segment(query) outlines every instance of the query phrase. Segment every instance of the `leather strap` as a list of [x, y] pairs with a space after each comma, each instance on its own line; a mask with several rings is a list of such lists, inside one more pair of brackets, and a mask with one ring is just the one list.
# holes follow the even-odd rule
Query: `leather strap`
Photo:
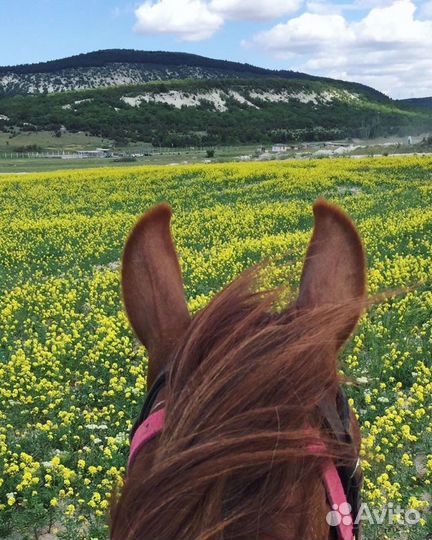
[[166, 374], [163, 370], [158, 376], [152, 386], [148, 392], [141, 410], [140, 414], [131, 430], [129, 438], [131, 442], [139, 427], [150, 414], [152, 408], [156, 400], [158, 394], [162, 388], [166, 383]]

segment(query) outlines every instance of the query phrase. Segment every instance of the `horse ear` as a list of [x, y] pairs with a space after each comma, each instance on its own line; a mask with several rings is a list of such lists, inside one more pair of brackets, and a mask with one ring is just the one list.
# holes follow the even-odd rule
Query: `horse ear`
[[307, 250], [306, 257], [301, 278], [299, 297], [295, 306], [300, 310], [317, 307], [334, 306], [340, 305], [347, 309], [346, 316], [337, 331], [336, 339], [342, 343], [346, 340], [355, 327], [364, 307], [366, 288], [366, 258], [360, 237], [354, 225], [348, 216], [340, 209], [322, 199], [318, 199], [313, 207], [315, 223], [311, 240]]
[[170, 231], [171, 209], [167, 204], [160, 204], [144, 214], [135, 226], [127, 240], [122, 258], [122, 294], [128, 318], [137, 336], [146, 347], [149, 355], [148, 384], [152, 384], [153, 380], [163, 368], [171, 352], [190, 323], [190, 316], [186, 304], [180, 267]]

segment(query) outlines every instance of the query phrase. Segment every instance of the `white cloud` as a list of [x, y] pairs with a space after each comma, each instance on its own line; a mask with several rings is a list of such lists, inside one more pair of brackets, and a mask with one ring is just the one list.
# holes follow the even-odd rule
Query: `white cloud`
[[267, 0], [263, 1], [239, 0], [211, 0], [209, 7], [215, 12], [221, 14], [225, 19], [246, 20], [269, 20], [278, 18], [285, 15], [293, 13], [299, 9], [303, 0]]
[[[250, 0], [147, 0], [134, 11], [137, 19], [134, 29], [139, 34], [172, 34], [184, 41], [198, 41], [208, 39], [221, 28], [226, 20], [236, 20], [259, 21], [275, 19], [294, 12], [298, 10], [302, 4], [303, 0], [267, 0], [263, 2], [250, 2]], [[114, 14], [120, 14], [117, 9]]]
[[345, 19], [340, 15], [321, 15], [309, 13], [304, 13], [298, 17], [290, 20], [287, 23], [275, 25], [272, 29], [259, 33], [254, 37], [253, 42], [259, 46], [269, 50], [277, 52], [281, 57], [285, 54], [309, 54], [314, 52], [327, 45], [333, 47], [339, 44], [345, 44], [354, 39], [354, 34], [350, 29]]
[[429, 45], [432, 44], [432, 22], [415, 20], [414, 15], [416, 7], [410, 0], [397, 0], [391, 6], [372, 9], [365, 18], [358, 23], [353, 25], [357, 38], [360, 43], [375, 44], [393, 44], [398, 43], [402, 45], [408, 46], [420, 44], [425, 40], [429, 40]]
[[303, 63], [295, 68], [311, 73], [361, 82], [368, 84], [394, 97], [410, 97], [416, 95], [432, 95], [432, 63], [430, 51], [432, 40], [432, 20], [423, 20], [416, 17], [416, 7], [411, 0], [396, 0], [389, 6], [374, 7], [358, 22], [349, 21], [341, 15], [333, 14], [305, 13], [282, 24], [278, 24], [269, 30], [255, 35], [250, 43], [279, 57], [293, 57]]
[[432, 18], [432, 1], [425, 1], [420, 7], [420, 8], [419, 12], [422, 17], [427, 18]]
[[144, 34], [171, 34], [176, 36], [183, 41], [198, 41], [210, 38], [215, 32], [221, 28], [224, 22], [222, 16], [211, 11], [206, 3], [199, 0], [159, 0], [155, 1], [149, 0], [136, 9], [135, 13], [137, 20], [134, 29], [137, 33]]

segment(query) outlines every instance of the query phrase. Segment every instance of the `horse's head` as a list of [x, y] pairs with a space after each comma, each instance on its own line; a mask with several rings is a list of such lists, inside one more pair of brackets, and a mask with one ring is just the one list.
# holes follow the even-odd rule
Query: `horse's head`
[[[298, 298], [284, 309], [274, 309], [280, 291], [262, 293], [256, 290], [256, 271], [248, 271], [215, 297], [206, 308], [191, 319], [186, 304], [180, 267], [170, 232], [171, 211], [167, 205], [157, 206], [142, 217], [127, 240], [123, 258], [122, 276], [123, 298], [131, 325], [148, 352], [148, 385], [158, 382], [144, 415], [165, 408], [164, 428], [134, 456], [120, 499], [113, 504], [111, 534], [114, 539], [130, 539], [299, 538], [329, 538], [338, 533], [326, 520], [332, 503], [331, 466], [346, 490], [359, 478], [356, 469], [360, 440], [358, 425], [341, 390], [337, 367], [337, 353], [355, 327], [365, 304], [365, 256], [359, 236], [352, 222], [340, 209], [320, 199], [314, 206], [315, 225], [303, 268]], [[161, 384], [160, 373], [166, 373], [166, 384]]]

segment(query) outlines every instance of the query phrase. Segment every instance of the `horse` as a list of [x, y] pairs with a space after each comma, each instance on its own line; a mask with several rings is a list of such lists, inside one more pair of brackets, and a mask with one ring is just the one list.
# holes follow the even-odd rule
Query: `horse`
[[113, 495], [110, 516], [110, 539], [115, 540], [325, 539], [330, 538], [359, 539], [361, 530], [353, 513], [359, 506], [362, 475], [359, 460], [361, 438], [359, 424], [343, 392], [344, 379], [338, 367], [338, 353], [354, 330], [366, 304], [366, 259], [362, 242], [353, 222], [339, 207], [319, 198], [313, 206], [314, 228], [305, 256], [297, 297], [287, 305], [280, 301], [284, 287], [264, 292], [259, 286], [259, 277], [265, 266], [251, 267], [215, 296], [194, 318], [188, 312], [180, 267], [171, 232], [172, 209], [164, 202], [144, 214], [128, 236], [123, 253], [121, 278], [122, 296], [127, 316], [135, 334], [148, 351], [148, 395], [131, 435], [131, 450], [124, 486]]

